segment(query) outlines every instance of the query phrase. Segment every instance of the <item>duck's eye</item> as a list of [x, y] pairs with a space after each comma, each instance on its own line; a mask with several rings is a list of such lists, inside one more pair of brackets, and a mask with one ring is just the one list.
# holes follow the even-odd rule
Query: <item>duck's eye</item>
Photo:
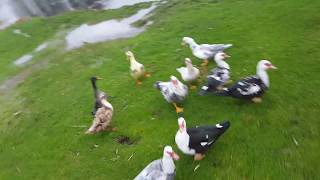
[[265, 63], [265, 66], [269, 67], [272, 66], [270, 63]]

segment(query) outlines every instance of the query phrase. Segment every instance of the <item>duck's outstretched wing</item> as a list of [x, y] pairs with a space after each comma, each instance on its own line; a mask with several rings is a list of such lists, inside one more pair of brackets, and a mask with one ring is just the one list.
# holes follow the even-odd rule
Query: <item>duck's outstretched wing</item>
[[205, 50], [212, 51], [216, 52], [223, 51], [228, 48], [232, 47], [232, 44], [204, 44], [200, 45], [200, 48]]

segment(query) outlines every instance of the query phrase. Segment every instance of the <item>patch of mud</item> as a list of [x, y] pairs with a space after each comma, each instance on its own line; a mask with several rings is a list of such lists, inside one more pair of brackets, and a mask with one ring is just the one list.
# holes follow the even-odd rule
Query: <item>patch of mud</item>
[[117, 143], [124, 145], [133, 145], [137, 143], [138, 141], [137, 139], [133, 139], [127, 136], [121, 135], [115, 138], [115, 139]]

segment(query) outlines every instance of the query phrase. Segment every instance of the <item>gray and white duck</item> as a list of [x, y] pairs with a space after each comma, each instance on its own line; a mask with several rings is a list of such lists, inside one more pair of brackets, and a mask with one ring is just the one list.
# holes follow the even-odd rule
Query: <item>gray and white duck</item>
[[171, 80], [167, 82], [157, 81], [154, 85], [154, 87], [158, 89], [162, 94], [164, 98], [168, 103], [172, 103], [174, 106], [176, 110], [176, 113], [180, 113], [183, 112], [183, 108], [181, 107], [180, 107], [183, 101], [186, 97], [188, 93], [188, 87], [179, 81], [175, 76], [171, 76], [170, 79]]
[[257, 66], [256, 75], [247, 77], [238, 81], [232, 86], [228, 88], [224, 88], [223, 90], [216, 93], [217, 95], [224, 96], [230, 96], [236, 98], [250, 100], [256, 103], [258, 103], [262, 102], [262, 97], [264, 93], [268, 90], [270, 86], [269, 77], [267, 71], [267, 70], [272, 69], [277, 69], [270, 61], [266, 60], [262, 60], [258, 62]]
[[185, 154], [194, 156], [194, 160], [201, 160], [205, 157], [205, 153], [209, 150], [222, 134], [223, 134], [228, 130], [230, 126], [230, 122], [229, 121], [225, 121], [214, 125], [198, 126], [191, 128], [187, 128], [186, 122], [184, 118], [179, 116], [178, 121], [179, 129], [176, 134], [175, 139], [175, 141], [179, 149]]
[[189, 37], [183, 37], [182, 41], [182, 45], [189, 45], [190, 48], [194, 56], [198, 58], [203, 60], [202, 66], [207, 66], [209, 62], [209, 60], [213, 58], [215, 55], [215, 54], [228, 48], [232, 47], [232, 44], [197, 44], [193, 38]]
[[226, 59], [232, 57], [230, 56], [224, 52], [218, 52], [215, 56], [215, 58], [214, 59], [217, 65], [217, 67], [211, 70], [210, 74], [207, 77], [207, 83], [201, 87], [201, 89], [199, 93], [199, 95], [205, 95], [211, 92], [218, 90], [222, 90], [223, 86], [229, 82], [230, 78], [230, 70], [231, 70], [229, 65], [226, 61]]
[[109, 130], [113, 131], [117, 129], [111, 127], [110, 125], [112, 121], [113, 113], [113, 107], [109, 101], [108, 103], [108, 97], [106, 93], [102, 91], [97, 88], [96, 81], [103, 78], [100, 78], [95, 76], [91, 78], [92, 85], [94, 90], [95, 98], [95, 103], [94, 108], [92, 113], [94, 117], [92, 124], [88, 130], [87, 129], [86, 134], [94, 134], [102, 131]]
[[174, 160], [179, 160], [179, 156], [174, 152], [171, 146], [166, 146], [164, 149], [163, 153], [163, 157], [161, 159], [155, 160], [153, 161], [142, 170], [134, 179], [135, 180], [174, 180], [176, 174]]

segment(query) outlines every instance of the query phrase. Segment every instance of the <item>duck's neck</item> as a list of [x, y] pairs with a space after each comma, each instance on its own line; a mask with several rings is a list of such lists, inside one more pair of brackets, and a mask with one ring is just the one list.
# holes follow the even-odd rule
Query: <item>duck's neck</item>
[[98, 89], [97, 90], [96, 80], [91, 80], [92, 85], [95, 95], [97, 93]]
[[269, 83], [269, 78], [267, 73], [266, 70], [258, 68], [257, 71], [257, 76], [261, 79], [265, 86], [266, 85], [268, 88], [270, 84]]
[[193, 40], [189, 42], [188, 41], [189, 46], [192, 50], [198, 47], [199, 45]]
[[186, 65], [187, 69], [189, 72], [193, 72], [194, 70], [194, 68], [192, 64], [191, 63], [187, 63]]
[[132, 65], [137, 63], [137, 62], [134, 56], [130, 56], [129, 58], [131, 66]]
[[183, 142], [183, 145], [188, 146], [189, 144], [189, 136], [186, 130], [181, 130], [183, 131], [179, 130], [180, 137], [181, 139], [180, 140], [182, 144]]
[[219, 59], [215, 59], [216, 62], [218, 67], [226, 69], [228, 69], [229, 71], [230, 67], [228, 63], [226, 63], [226, 61]]
[[174, 173], [175, 169], [175, 165], [173, 160], [172, 158], [165, 155], [164, 155], [162, 159], [162, 162], [163, 170], [166, 174], [170, 174]]

